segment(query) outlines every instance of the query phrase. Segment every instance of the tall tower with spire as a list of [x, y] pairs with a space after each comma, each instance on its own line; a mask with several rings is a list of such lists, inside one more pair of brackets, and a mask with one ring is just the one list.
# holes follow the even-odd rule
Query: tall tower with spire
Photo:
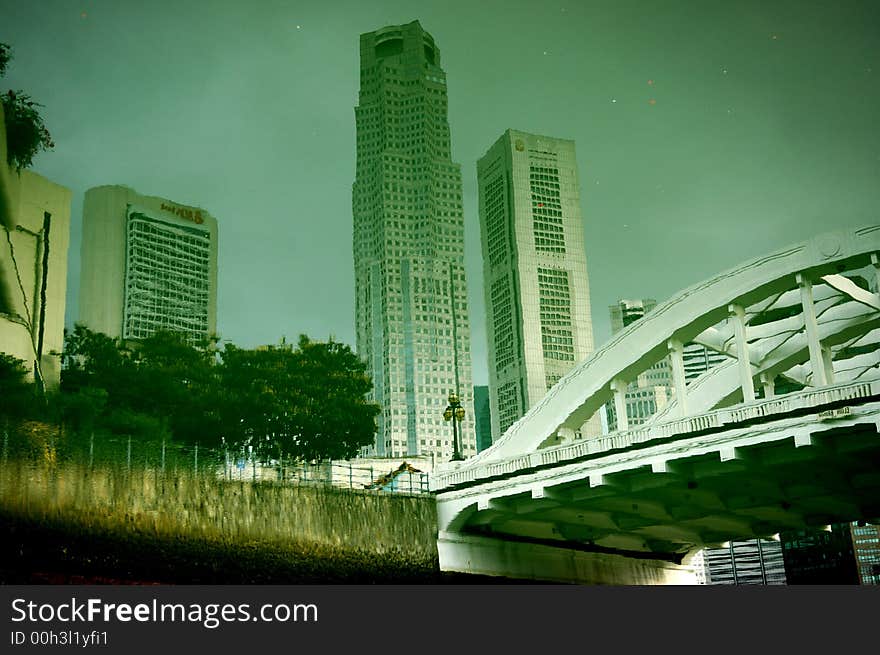
[[[364, 454], [393, 457], [431, 453], [448, 460], [454, 451], [453, 428], [443, 417], [450, 393], [456, 393], [464, 408], [472, 408], [470, 333], [464, 261], [464, 232], [460, 165], [451, 160], [446, 77], [440, 65], [440, 52], [430, 34], [416, 21], [405, 25], [389, 26], [360, 36], [360, 94], [355, 111], [357, 134], [357, 163], [352, 195], [354, 227], [353, 249], [356, 286], [356, 344], [359, 355], [366, 361], [374, 383], [373, 398], [381, 407], [376, 443]], [[465, 457], [477, 453], [472, 411], [467, 412], [461, 424], [459, 450]]]

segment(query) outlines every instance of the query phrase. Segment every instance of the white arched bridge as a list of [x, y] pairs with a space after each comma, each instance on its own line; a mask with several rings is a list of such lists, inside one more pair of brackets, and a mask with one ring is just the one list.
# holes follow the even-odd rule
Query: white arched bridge
[[[442, 569], [525, 578], [603, 583], [685, 583], [691, 581], [690, 557], [702, 547], [812, 526], [880, 518], [880, 350], [880, 224], [829, 233], [754, 260], [684, 290], [620, 332], [562, 379], [491, 447], [474, 457], [435, 472], [431, 483], [438, 499], [440, 565]], [[628, 430], [625, 397], [627, 385], [664, 358], [669, 358], [674, 399], [645, 423]], [[697, 343], [730, 357], [723, 363], [687, 383], [683, 363], [684, 344]], [[615, 406], [619, 431], [598, 437], [578, 438], [580, 427], [607, 402]]]

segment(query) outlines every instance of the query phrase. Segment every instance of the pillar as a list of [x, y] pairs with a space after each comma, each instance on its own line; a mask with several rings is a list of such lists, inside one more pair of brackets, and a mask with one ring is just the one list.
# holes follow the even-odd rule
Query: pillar
[[743, 397], [744, 402], [752, 402], [755, 398], [754, 387], [752, 376], [751, 363], [749, 356], [745, 322], [745, 312], [742, 306], [733, 304], [729, 306], [730, 315], [734, 326], [738, 364]]
[[823, 386], [828, 383], [825, 373], [826, 368], [818, 333], [818, 326], [812, 292], [812, 282], [804, 275], [798, 272], [796, 279], [800, 289], [804, 323], [808, 343], [813, 386]]
[[613, 393], [617, 424], [617, 431], [623, 431], [628, 429], [628, 420], [626, 406], [626, 400], [625, 396], [627, 387], [627, 383], [619, 379], [614, 379], [611, 384], [611, 388]]
[[669, 340], [667, 345], [670, 357], [672, 373], [673, 387], [675, 391], [679, 415], [682, 417], [687, 416], [686, 382], [683, 359], [683, 345], [680, 341], [674, 340]]

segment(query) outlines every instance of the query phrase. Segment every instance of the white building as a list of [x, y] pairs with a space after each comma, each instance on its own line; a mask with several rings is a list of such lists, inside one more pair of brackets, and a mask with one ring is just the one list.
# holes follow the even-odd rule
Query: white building
[[131, 339], [147, 338], [160, 329], [184, 333], [193, 341], [214, 334], [216, 330], [217, 264], [217, 221], [203, 209], [152, 196], [143, 196], [124, 186], [103, 186], [87, 190], [84, 203], [80, 293], [78, 321], [90, 329], [116, 338]]
[[[0, 351], [25, 362], [30, 380], [40, 380], [48, 388], [57, 387], [60, 381], [60, 355], [62, 351], [66, 301], [71, 191], [35, 173], [25, 170], [17, 173], [6, 166], [5, 147], [0, 149], [0, 276]], [[0, 142], [5, 146], [5, 135], [0, 132]], [[0, 129], [3, 129], [3, 116], [0, 110]]]
[[[493, 442], [540, 400], [559, 379], [594, 351], [592, 321], [575, 148], [573, 141], [507, 130], [477, 163], [489, 361], [489, 383]], [[600, 434], [599, 415], [590, 420], [581, 433]]]
[[376, 443], [363, 454], [384, 457], [435, 453], [439, 459], [448, 460], [453, 452], [453, 428], [443, 417], [450, 392], [457, 392], [466, 413], [462, 423], [460, 451], [465, 457], [476, 453], [471, 380], [470, 333], [464, 261], [464, 233], [460, 166], [451, 160], [445, 75], [434, 39], [417, 22], [387, 27], [360, 36], [360, 94], [355, 112], [357, 131], [357, 162], [352, 194], [354, 225], [353, 249], [356, 285], [356, 344], [359, 355], [365, 360], [374, 385], [373, 400], [381, 406]]
[[71, 191], [29, 171], [16, 172], [7, 165], [7, 144], [6, 125], [3, 107], [0, 102], [0, 234], [0, 346], [0, 352], [24, 361], [29, 372], [28, 377], [49, 388], [59, 386], [66, 299]]

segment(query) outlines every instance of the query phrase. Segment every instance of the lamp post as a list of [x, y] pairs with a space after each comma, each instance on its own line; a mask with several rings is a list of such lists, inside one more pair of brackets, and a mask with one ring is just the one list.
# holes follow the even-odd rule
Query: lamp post
[[451, 461], [460, 461], [464, 460], [459, 448], [459, 443], [460, 425], [465, 415], [465, 411], [460, 402], [458, 395], [454, 392], [450, 392], [448, 399], [449, 404], [443, 414], [444, 420], [448, 421], [452, 420], [453, 430], [453, 453]]

